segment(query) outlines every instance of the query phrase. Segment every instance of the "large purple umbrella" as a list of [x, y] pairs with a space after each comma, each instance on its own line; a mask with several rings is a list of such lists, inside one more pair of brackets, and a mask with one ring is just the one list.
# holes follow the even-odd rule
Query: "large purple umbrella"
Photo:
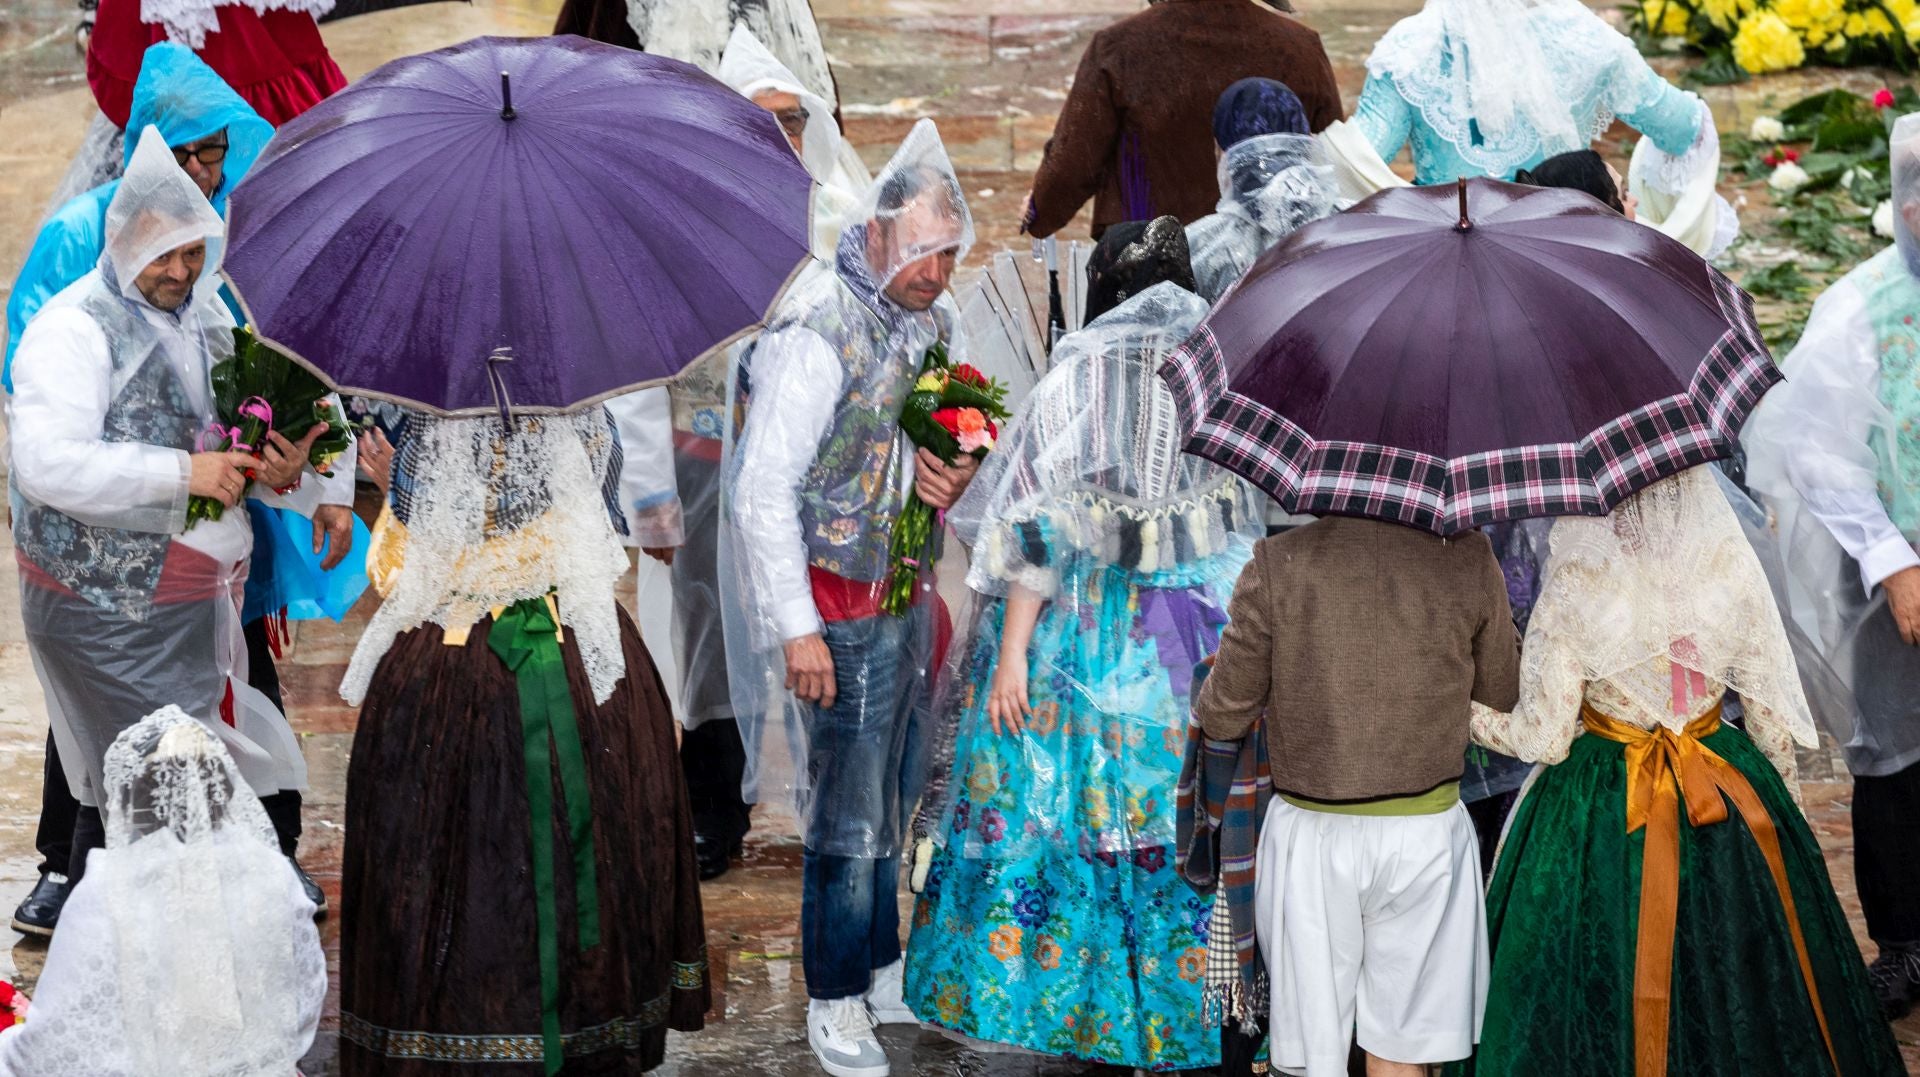
[[478, 414], [506, 405], [523, 412], [568, 410], [672, 377], [698, 356], [756, 327], [807, 255], [811, 180], [771, 115], [689, 64], [573, 37], [485, 39], [390, 62], [281, 128], [232, 199], [225, 271], [254, 330], [341, 390], [445, 414]]
[[1296, 513], [1367, 516], [1447, 534], [1503, 519], [1605, 512], [1646, 483], [1731, 453], [1749, 410], [1779, 376], [1753, 320], [1751, 298], [1684, 246], [1578, 192], [1473, 180], [1464, 188], [1394, 188], [1301, 230], [1257, 262], [1162, 369], [1190, 436], [1186, 449], [1240, 473]]

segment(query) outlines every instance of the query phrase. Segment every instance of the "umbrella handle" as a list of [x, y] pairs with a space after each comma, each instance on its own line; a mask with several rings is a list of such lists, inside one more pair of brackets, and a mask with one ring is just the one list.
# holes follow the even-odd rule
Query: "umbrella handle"
[[504, 433], [511, 434], [512, 428], [510, 414], [511, 402], [503, 379], [499, 371], [499, 364], [513, 361], [511, 346], [496, 347], [488, 357], [486, 369], [495, 404], [499, 411]]
[[1460, 216], [1456, 230], [1463, 233], [1471, 230], [1472, 226], [1468, 211], [1467, 179], [1461, 176], [1457, 181], [1459, 210]]

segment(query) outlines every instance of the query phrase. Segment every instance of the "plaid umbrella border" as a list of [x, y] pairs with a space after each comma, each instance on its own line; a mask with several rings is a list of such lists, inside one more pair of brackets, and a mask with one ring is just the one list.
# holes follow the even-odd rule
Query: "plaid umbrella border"
[[1182, 428], [1192, 432], [1185, 451], [1211, 459], [1260, 487], [1292, 513], [1354, 515], [1401, 523], [1444, 535], [1498, 521], [1543, 516], [1605, 514], [1628, 495], [1658, 479], [1731, 454], [1741, 427], [1766, 390], [1782, 379], [1753, 322], [1751, 297], [1709, 266], [1715, 295], [1730, 327], [1702, 361], [1686, 392], [1656, 401], [1608, 423], [1576, 442], [1520, 447], [1450, 460], [1396, 447], [1344, 441], [1318, 441], [1291, 419], [1229, 388], [1224, 356], [1205, 324], [1173, 354], [1158, 372], [1172, 392]]

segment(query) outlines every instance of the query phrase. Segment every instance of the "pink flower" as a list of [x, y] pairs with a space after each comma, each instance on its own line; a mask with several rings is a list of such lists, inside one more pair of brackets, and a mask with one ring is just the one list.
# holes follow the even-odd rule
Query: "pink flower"
[[977, 430], [964, 431], [959, 434], [957, 439], [960, 450], [967, 453], [975, 453], [992, 449], [994, 444], [993, 436], [985, 428]]
[[1895, 104], [1895, 98], [1890, 89], [1883, 87], [1876, 92], [1872, 99], [1872, 106], [1877, 110], [1882, 110], [1891, 107]]

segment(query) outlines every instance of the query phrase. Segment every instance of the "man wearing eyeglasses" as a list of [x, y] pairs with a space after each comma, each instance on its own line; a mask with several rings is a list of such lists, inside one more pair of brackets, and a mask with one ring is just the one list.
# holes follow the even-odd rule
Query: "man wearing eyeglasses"
[[[130, 162], [139, 132], [150, 125], [158, 129], [178, 165], [224, 219], [229, 195], [249, 170], [271, 136], [273, 128], [189, 48], [163, 42], [147, 49], [132, 99], [125, 155]], [[55, 211], [43, 225], [7, 300], [8, 336], [0, 385], [13, 394], [12, 362], [27, 325], [55, 296], [96, 269], [106, 246], [107, 210], [121, 184], [117, 179], [78, 196]], [[68, 787], [52, 740], [49, 736], [37, 846], [42, 856], [40, 881], [16, 910], [11, 926], [22, 933], [52, 935], [70, 885], [65, 874], [78, 806]], [[327, 549], [323, 569], [339, 564], [352, 549], [354, 456], [352, 448], [346, 461], [320, 480], [319, 507], [312, 512], [314, 550]], [[278, 707], [278, 681], [261, 618], [248, 625], [249, 682]], [[291, 859], [300, 833], [300, 793], [288, 792], [262, 798]], [[318, 908], [325, 909], [325, 896], [302, 871], [301, 877]]]

